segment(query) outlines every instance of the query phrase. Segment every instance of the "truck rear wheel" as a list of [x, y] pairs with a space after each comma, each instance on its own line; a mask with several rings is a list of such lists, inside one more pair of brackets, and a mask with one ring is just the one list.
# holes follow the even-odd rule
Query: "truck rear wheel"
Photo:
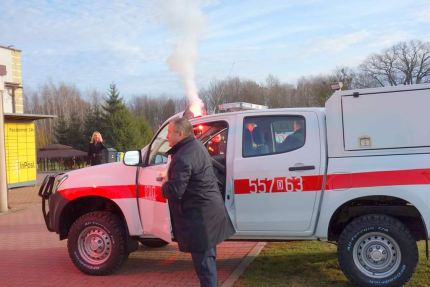
[[340, 235], [338, 242], [338, 256], [340, 267], [347, 278], [352, 282], [358, 286], [403, 286], [411, 277], [415, 270], [418, 260], [418, 254], [417, 245], [409, 230], [398, 220], [392, 217], [384, 215], [366, 215], [358, 218], [349, 223]]
[[74, 265], [83, 272], [90, 275], [106, 275], [111, 273], [118, 269], [126, 260], [128, 256], [127, 239], [125, 229], [121, 221], [115, 214], [104, 211], [96, 211], [81, 216], [71, 226], [68, 237], [68, 251]]

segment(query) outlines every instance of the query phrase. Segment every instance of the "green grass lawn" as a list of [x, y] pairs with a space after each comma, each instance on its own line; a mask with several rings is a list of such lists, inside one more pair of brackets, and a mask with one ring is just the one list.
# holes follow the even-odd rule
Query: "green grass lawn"
[[[234, 285], [235, 287], [254, 286], [289, 286], [293, 287], [316, 286], [352, 286], [343, 274], [339, 267], [337, 259], [337, 247], [333, 244], [315, 241], [295, 241], [297, 242], [268, 243], [257, 258], [255, 259], [240, 278]], [[420, 259], [415, 273], [412, 278], [406, 286], [411, 287], [418, 287], [430, 286], [430, 268], [425, 257], [425, 241], [420, 241], [419, 245]]]

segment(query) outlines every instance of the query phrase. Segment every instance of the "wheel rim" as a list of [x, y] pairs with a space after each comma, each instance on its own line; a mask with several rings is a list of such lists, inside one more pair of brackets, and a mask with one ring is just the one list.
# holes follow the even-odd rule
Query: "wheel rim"
[[375, 278], [384, 278], [393, 274], [399, 268], [401, 261], [401, 251], [397, 242], [391, 237], [379, 232], [372, 232], [364, 235], [357, 240], [354, 246], [353, 253], [353, 259], [355, 264], [361, 272], [370, 277]]
[[91, 226], [84, 229], [80, 234], [78, 240], [78, 249], [81, 256], [86, 262], [92, 265], [98, 265], [102, 264], [107, 261], [110, 256], [112, 252], [112, 242], [110, 237], [106, 231], [102, 228], [95, 226]]

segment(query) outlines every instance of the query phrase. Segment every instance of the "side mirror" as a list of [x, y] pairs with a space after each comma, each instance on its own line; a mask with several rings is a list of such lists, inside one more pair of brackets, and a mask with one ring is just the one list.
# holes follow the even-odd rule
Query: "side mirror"
[[142, 163], [141, 158], [141, 153], [138, 149], [137, 151], [127, 151], [124, 156], [123, 161], [125, 165], [130, 166], [136, 166], [141, 164]]

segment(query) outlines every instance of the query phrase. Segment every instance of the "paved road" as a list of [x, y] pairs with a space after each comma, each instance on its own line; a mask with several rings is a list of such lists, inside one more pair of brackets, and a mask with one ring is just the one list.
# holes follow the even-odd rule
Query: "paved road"
[[[35, 188], [12, 189], [9, 196], [12, 209], [6, 213], [0, 214], [0, 286], [12, 287], [17, 286], [89, 286], [94, 287], [101, 286], [105, 287], [114, 286], [198, 286], [198, 280], [194, 273], [190, 256], [178, 251], [176, 244], [171, 244], [163, 248], [153, 249], [141, 246], [136, 252], [132, 253], [124, 266], [115, 274], [108, 276], [89, 276], [82, 273], [74, 267], [68, 255], [65, 241], [59, 241], [58, 236], [46, 230], [41, 213], [41, 205], [37, 196]], [[247, 242], [225, 242], [218, 247], [218, 261], [219, 284], [224, 286], [231, 285], [237, 275], [238, 266], [249, 260], [248, 254], [252, 254], [258, 247], [257, 243]]]

